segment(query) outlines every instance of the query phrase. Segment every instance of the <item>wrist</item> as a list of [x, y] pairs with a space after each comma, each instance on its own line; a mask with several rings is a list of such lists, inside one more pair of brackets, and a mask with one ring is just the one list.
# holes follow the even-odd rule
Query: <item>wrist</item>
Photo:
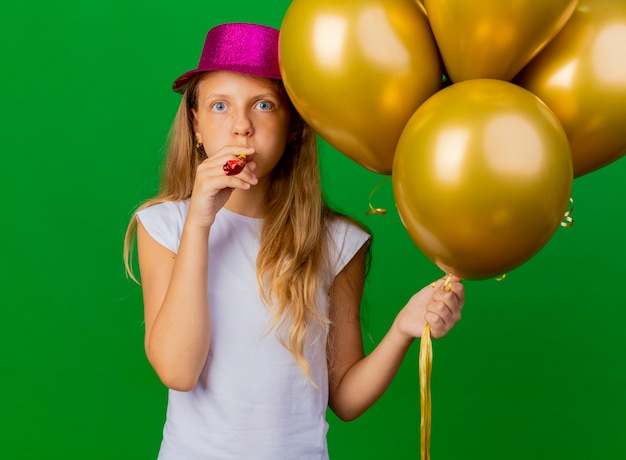
[[411, 305], [407, 305], [399, 312], [394, 321], [392, 328], [398, 335], [406, 340], [413, 341], [417, 338], [421, 338], [426, 322], [424, 316], [424, 312], [420, 309], [414, 309]]
[[183, 226], [182, 234], [189, 238], [208, 238], [212, 222], [198, 222], [188, 217], [185, 222]]
[[390, 340], [391, 339], [400, 344], [404, 345], [408, 347], [412, 344], [416, 337], [415, 335], [410, 333], [405, 327], [403, 327], [402, 321], [401, 314], [399, 314], [394, 321], [389, 331]]

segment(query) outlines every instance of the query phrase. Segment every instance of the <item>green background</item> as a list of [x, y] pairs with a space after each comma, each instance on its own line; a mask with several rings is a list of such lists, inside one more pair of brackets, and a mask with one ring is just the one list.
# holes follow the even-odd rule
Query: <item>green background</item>
[[[166, 392], [144, 358], [141, 290], [125, 278], [121, 256], [122, 238], [133, 208], [156, 191], [165, 137], [180, 97], [169, 90], [174, 77], [196, 64], [207, 28], [224, 21], [253, 21], [279, 27], [289, 1], [167, 2], [115, 0], [104, 2], [26, 0], [0, 4], [1, 87], [0, 184], [2, 188], [0, 350], [0, 459], [153, 459], [157, 454], [165, 412]], [[561, 229], [533, 259], [510, 273], [506, 280], [465, 282], [467, 294], [464, 318], [447, 338], [434, 342], [432, 455], [433, 459], [562, 459], [626, 459], [626, 322], [624, 286], [626, 161], [622, 160], [574, 181], [575, 226]], [[411, 242], [395, 214], [390, 182], [384, 183], [374, 197], [374, 204], [389, 209], [388, 215], [365, 216], [370, 192], [383, 178], [360, 167], [324, 144], [321, 151], [325, 190], [333, 206], [365, 222], [375, 234], [374, 259], [364, 306], [368, 350], [381, 339], [396, 313], [412, 293], [442, 274]], [[330, 415], [329, 443], [332, 459], [418, 459], [420, 415], [416, 341], [391, 388], [371, 410], [355, 422], [343, 423]]]

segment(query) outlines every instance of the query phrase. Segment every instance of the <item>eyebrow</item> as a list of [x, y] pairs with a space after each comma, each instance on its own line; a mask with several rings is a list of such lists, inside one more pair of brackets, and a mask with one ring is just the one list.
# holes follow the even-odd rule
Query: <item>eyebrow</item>
[[[273, 92], [263, 93], [257, 94], [251, 97], [250, 100], [265, 99], [271, 98], [274, 99], [280, 99], [279, 95]], [[227, 99], [231, 97], [231, 95], [219, 93], [210, 93], [206, 95], [205, 99]]]

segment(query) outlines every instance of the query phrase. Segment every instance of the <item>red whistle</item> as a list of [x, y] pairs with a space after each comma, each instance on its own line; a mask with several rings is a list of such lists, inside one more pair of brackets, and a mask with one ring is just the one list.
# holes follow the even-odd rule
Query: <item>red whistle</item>
[[226, 175], [230, 176], [239, 174], [243, 169], [247, 161], [246, 154], [239, 154], [235, 159], [229, 160], [223, 165], [223, 169]]

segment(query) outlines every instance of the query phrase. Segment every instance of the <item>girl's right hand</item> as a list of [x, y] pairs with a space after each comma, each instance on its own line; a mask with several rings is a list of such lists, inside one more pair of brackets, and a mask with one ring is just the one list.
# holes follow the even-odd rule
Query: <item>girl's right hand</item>
[[[254, 173], [256, 166], [254, 159], [254, 148], [235, 146], [225, 146], [204, 160], [197, 169], [186, 222], [208, 229], [213, 224], [216, 214], [227, 202], [234, 189], [248, 190], [259, 181]], [[229, 160], [236, 159], [239, 154], [244, 154], [248, 157], [244, 168], [239, 174], [230, 176], [226, 175], [223, 169], [224, 164]]]

